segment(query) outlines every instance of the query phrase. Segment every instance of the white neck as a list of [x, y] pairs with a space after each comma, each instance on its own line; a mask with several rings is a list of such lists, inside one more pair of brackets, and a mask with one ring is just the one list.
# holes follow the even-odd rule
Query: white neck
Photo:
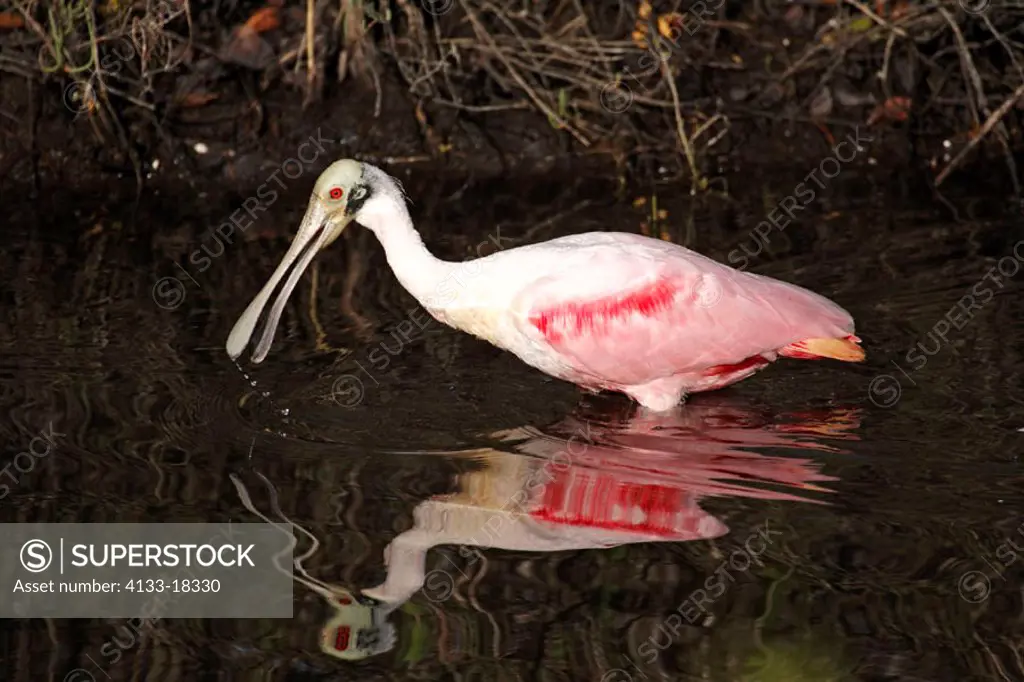
[[452, 288], [449, 281], [459, 264], [440, 260], [429, 252], [415, 228], [404, 202], [381, 197], [369, 200], [359, 214], [358, 221], [374, 233], [384, 248], [389, 265], [404, 288], [428, 309], [438, 309], [451, 302], [448, 290]]

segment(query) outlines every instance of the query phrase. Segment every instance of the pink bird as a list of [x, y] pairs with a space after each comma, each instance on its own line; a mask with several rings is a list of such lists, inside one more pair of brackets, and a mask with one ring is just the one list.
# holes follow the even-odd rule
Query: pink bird
[[277, 270], [234, 325], [225, 347], [232, 360], [241, 356], [269, 299], [286, 274], [290, 275], [272, 307], [251, 361], [259, 363], [266, 357], [287, 299], [315, 255], [335, 240], [352, 220], [371, 230], [381, 242], [389, 264], [403, 287], [436, 319], [507, 350], [538, 370], [592, 392], [607, 390], [624, 393], [648, 409], [662, 412], [678, 404], [686, 394], [717, 389], [747, 378], [780, 357], [804, 359], [831, 358], [855, 363], [865, 359], [850, 314], [832, 301], [800, 287], [755, 274], [738, 271], [678, 245], [629, 233], [595, 232], [569, 236], [503, 251], [465, 263], [444, 262], [430, 254], [414, 227], [399, 183], [375, 166], [346, 159], [330, 165], [318, 179], [298, 233]]

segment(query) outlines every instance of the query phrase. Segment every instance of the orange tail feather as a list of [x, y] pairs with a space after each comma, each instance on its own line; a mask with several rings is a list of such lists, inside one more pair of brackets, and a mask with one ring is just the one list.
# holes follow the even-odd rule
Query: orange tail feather
[[836, 338], [823, 338], [807, 339], [785, 346], [778, 351], [781, 356], [799, 359], [809, 359], [830, 358], [842, 361], [853, 362], [862, 362], [865, 358], [865, 352], [859, 345], [860, 339], [852, 335], [842, 339]]

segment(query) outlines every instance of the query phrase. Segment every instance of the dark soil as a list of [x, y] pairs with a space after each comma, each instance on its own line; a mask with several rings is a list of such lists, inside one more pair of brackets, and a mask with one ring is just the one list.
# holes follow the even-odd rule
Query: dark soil
[[[152, 24], [153, 8], [125, 10], [137, 26], [150, 27], [178, 58], [170, 72], [158, 72], [136, 35], [109, 16], [98, 15], [102, 69], [83, 73], [43, 74], [34, 58], [47, 52], [47, 39], [30, 30], [46, 24], [42, 6], [15, 7], [32, 20], [20, 29], [0, 30], [5, 59], [0, 59], [0, 192], [12, 197], [45, 196], [64, 190], [131, 200], [147, 188], [196, 191], [214, 185], [252, 192], [312, 134], [330, 142], [297, 183], [309, 187], [314, 172], [338, 157], [353, 156], [402, 172], [419, 166], [446, 167], [477, 180], [522, 175], [561, 177], [594, 166], [604, 175], [669, 181], [688, 193], [694, 176], [677, 134], [677, 113], [685, 123], [702, 189], [732, 187], [769, 168], [813, 168], [845, 137], [859, 129], [872, 139], [869, 154], [860, 154], [848, 165], [888, 173], [900, 169], [930, 178], [953, 166], [958, 184], [981, 172], [986, 188], [1014, 192], [1021, 135], [1020, 23], [1009, 8], [970, 12], [954, 2], [933, 11], [894, 3], [884, 18], [859, 7], [749, 6], [720, 2], [702, 18], [699, 9], [655, 6], [644, 23], [644, 8], [597, 2], [586, 9], [586, 31], [571, 29], [574, 14], [561, 5], [535, 8], [525, 15], [481, 14], [473, 2], [423, 9], [424, 28], [398, 8], [364, 7], [358, 40], [333, 25], [332, 8], [318, 8], [316, 70], [239, 64], [238, 29], [261, 8], [258, 3], [238, 2], [193, 9], [161, 25]], [[558, 42], [544, 30], [566, 29], [572, 36], [591, 35], [596, 49], [617, 51], [618, 58], [547, 76], [529, 64], [515, 68], [511, 26], [517, 21], [532, 21], [538, 54]], [[305, 34], [300, 8], [271, 3], [280, 25], [262, 34], [261, 48], [283, 59]], [[460, 61], [446, 63], [445, 78], [409, 79], [431, 64], [423, 41], [436, 29], [431, 45], [463, 49]], [[644, 49], [636, 34], [638, 20], [654, 36], [659, 15], [682, 14], [691, 25]], [[91, 44], [77, 23], [65, 39], [80, 52]], [[663, 75], [646, 68], [657, 49], [666, 56]], [[717, 116], [728, 121], [697, 135], [697, 126]], [[665, 100], [669, 75], [678, 93], [674, 104]], [[982, 141], [961, 157], [957, 154], [976, 137]], [[565, 119], [559, 126], [539, 106]]]

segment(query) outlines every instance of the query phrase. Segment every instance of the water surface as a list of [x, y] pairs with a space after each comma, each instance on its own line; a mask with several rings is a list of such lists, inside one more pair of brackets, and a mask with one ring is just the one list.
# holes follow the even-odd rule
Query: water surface
[[[652, 232], [727, 262], [738, 251], [753, 270], [805, 286], [834, 299], [853, 313], [869, 359], [863, 366], [785, 360], [728, 390], [693, 397], [674, 414], [647, 416], [620, 396], [584, 396], [495, 348], [433, 322], [397, 284], [371, 235], [355, 228], [320, 258], [295, 292], [267, 361], [243, 375], [222, 352], [227, 331], [282, 257], [305, 201], [282, 202], [243, 238], [224, 245], [204, 232], [245, 200], [233, 195], [197, 202], [165, 194], [136, 209], [84, 206], [78, 211], [13, 210], [4, 252], [3, 424], [6, 464], [41, 432], [52, 432], [53, 449], [6, 483], [4, 521], [288, 521], [302, 528], [294, 620], [160, 621], [140, 629], [116, 620], [6, 622], [0, 646], [10, 680], [669, 680], [1020, 680], [1022, 510], [1024, 257], [1019, 220], [954, 215], [939, 201], [866, 185], [824, 198], [798, 222], [760, 238], [752, 230], [790, 188], [785, 179], [713, 207], [670, 198], [675, 190], [548, 183], [506, 189], [412, 180], [413, 213], [435, 253], [454, 260], [568, 233], [600, 229]], [[651, 193], [668, 215], [651, 220]]]

